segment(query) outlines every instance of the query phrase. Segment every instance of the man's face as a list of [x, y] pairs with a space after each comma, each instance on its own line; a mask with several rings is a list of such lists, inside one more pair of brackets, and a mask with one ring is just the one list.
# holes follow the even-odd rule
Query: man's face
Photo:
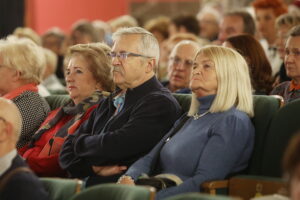
[[225, 16], [220, 25], [220, 29], [219, 33], [218, 38], [221, 42], [223, 42], [229, 37], [241, 34], [244, 32], [244, 24], [242, 18], [239, 16]]
[[[140, 57], [136, 56], [129, 56], [126, 58], [118, 57], [118, 56], [112, 59], [113, 70], [112, 68], [113, 80], [117, 86], [123, 89], [134, 88], [144, 83], [147, 78], [148, 73], [153, 73], [152, 67], [149, 72], [149, 58]], [[118, 38], [115, 42], [112, 48], [112, 52], [117, 54], [124, 53], [128, 53], [143, 54], [138, 51], [138, 46], [141, 41], [141, 35], [135, 34], [133, 35], [124, 35]], [[143, 56], [148, 56], [147, 54]]]
[[300, 36], [296, 36], [298, 37], [289, 37], [286, 44], [285, 51], [285, 59], [284, 59], [286, 71], [288, 76], [294, 80], [296, 81], [296, 83], [300, 84]]
[[174, 49], [173, 50], [169, 58], [168, 71], [168, 75], [170, 83], [170, 89], [176, 91], [176, 90], [189, 87], [190, 77], [193, 63], [193, 59], [195, 58], [198, 48], [193, 44], [187, 43], [188, 44], [183, 44]]

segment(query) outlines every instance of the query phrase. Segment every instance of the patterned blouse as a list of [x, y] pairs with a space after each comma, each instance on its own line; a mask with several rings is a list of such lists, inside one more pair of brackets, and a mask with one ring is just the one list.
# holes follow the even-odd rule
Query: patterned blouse
[[49, 111], [50, 111], [50, 108], [48, 104], [45, 99], [42, 98], [37, 92], [31, 91], [24, 91], [24, 92], [12, 99], [11, 99], [16, 105], [18, 107], [22, 117], [23, 121], [21, 133], [21, 135], [17, 144], [17, 148], [20, 149], [30, 141], [32, 136], [38, 129], [47, 116]]

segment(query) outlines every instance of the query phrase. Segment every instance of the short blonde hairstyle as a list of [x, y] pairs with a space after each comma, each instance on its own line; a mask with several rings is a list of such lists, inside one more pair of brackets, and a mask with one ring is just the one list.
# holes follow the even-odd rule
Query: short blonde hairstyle
[[[249, 72], [247, 64], [244, 58], [237, 52], [229, 48], [219, 46], [209, 45], [211, 46], [204, 47], [200, 49], [196, 56], [196, 59], [201, 53], [207, 57], [214, 62], [217, 77], [218, 85], [216, 96], [209, 110], [212, 113], [228, 111], [231, 107], [235, 106], [237, 109], [246, 113], [252, 117], [254, 114], [253, 107], [253, 103], [252, 90]], [[192, 98], [190, 109], [188, 115], [191, 116], [198, 112], [199, 103], [196, 97], [195, 93], [193, 93]]]
[[25, 38], [18, 38], [11, 36], [6, 39], [0, 39], [0, 56], [3, 62], [3, 65], [9, 68], [14, 69], [20, 72], [22, 79], [29, 83], [33, 83], [38, 84], [40, 83], [40, 79], [44, 69], [45, 63], [45, 58], [44, 53], [41, 49], [41, 47], [37, 46], [34, 42], [29, 39]]
[[32, 29], [27, 27], [18, 27], [14, 30], [13, 35], [20, 38], [27, 38], [31, 40], [36, 44], [40, 46], [41, 46], [41, 39], [39, 35]]
[[114, 87], [114, 85], [111, 72], [112, 66], [111, 58], [107, 55], [111, 50], [111, 48], [105, 44], [103, 43], [91, 43], [87, 44], [79, 44], [69, 47], [68, 52], [65, 58], [64, 65], [65, 69], [67, 65], [72, 56], [79, 55], [83, 57], [88, 63], [89, 69], [92, 73], [94, 78], [95, 78], [96, 82], [100, 83], [104, 90], [109, 92], [113, 91]]

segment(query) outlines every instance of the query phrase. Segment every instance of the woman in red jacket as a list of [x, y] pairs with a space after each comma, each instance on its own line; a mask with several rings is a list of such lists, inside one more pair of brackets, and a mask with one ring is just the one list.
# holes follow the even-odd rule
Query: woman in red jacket
[[73, 134], [76, 130], [89, 116], [92, 110], [98, 106], [101, 101], [113, 88], [112, 78], [110, 74], [111, 66], [111, 59], [106, 55], [110, 52], [110, 48], [107, 45], [99, 43], [92, 44], [80, 44], [70, 47], [65, 60], [65, 74], [67, 87], [71, 100], [62, 107], [51, 112], [39, 129], [34, 135], [29, 145], [20, 150], [19, 152], [26, 160], [31, 169], [39, 176], [49, 176], [62, 177], [67, 174], [61, 169], [58, 163], [58, 158], [60, 149], [64, 141], [68, 134]]

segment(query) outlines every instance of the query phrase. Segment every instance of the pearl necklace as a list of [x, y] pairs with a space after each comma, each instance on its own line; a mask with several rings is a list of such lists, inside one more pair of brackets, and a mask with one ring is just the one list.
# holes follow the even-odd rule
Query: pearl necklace
[[193, 115], [194, 120], [197, 120], [202, 117], [209, 113], [209, 111], [207, 111], [199, 115], [200, 114], [196, 113]]

